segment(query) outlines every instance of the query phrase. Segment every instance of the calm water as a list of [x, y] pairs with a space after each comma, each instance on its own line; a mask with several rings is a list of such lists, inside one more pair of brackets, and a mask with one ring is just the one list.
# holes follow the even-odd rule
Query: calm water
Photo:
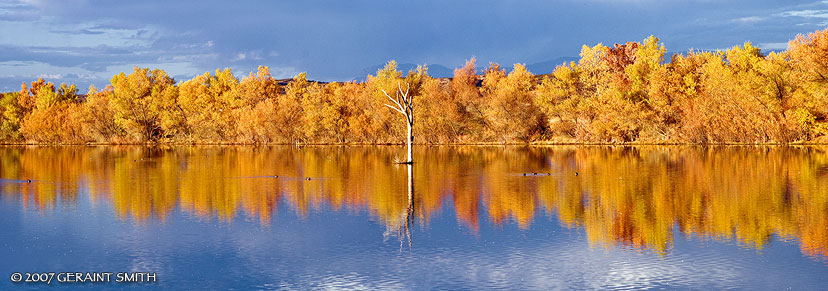
[[0, 288], [43, 288], [45, 284], [11, 284], [10, 275], [15, 272], [156, 272], [157, 284], [63, 284], [52, 282], [53, 287], [212, 289], [302, 289], [335, 288], [400, 289], [554, 289], [558, 288], [615, 289], [664, 288], [827, 289], [828, 280], [828, 154], [825, 147], [544, 147], [418, 147], [413, 167], [391, 163], [405, 153], [402, 147], [76, 147], [42, 148], [6, 147], [0, 150]]

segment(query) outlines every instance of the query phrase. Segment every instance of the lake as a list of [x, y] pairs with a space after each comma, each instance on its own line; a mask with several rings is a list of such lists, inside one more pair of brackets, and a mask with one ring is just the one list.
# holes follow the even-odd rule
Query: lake
[[288, 289], [354, 288], [359, 289], [674, 289], [825, 289], [828, 282], [828, 152], [826, 147], [686, 146], [644, 146], [638, 147], [570, 146], [531, 147], [519, 146], [416, 146], [413, 166], [394, 164], [406, 155], [403, 146], [256, 147], [232, 146], [160, 147], [106, 146], [98, 147], [0, 147], [0, 288], [45, 288], [45, 282], [11, 283], [13, 273], [74, 272], [153, 273], [155, 282], [50, 282], [51, 288]]

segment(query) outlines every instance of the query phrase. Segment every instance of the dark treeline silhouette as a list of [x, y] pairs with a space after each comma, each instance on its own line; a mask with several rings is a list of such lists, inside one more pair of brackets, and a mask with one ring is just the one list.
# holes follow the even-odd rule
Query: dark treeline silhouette
[[162, 70], [141, 68], [114, 76], [102, 91], [92, 86], [84, 96], [72, 84], [56, 86], [41, 79], [22, 86], [21, 91], [0, 94], [0, 142], [64, 144], [103, 143], [228, 143], [251, 144], [278, 143], [403, 143], [407, 127], [386, 105], [383, 91], [392, 92], [401, 83], [409, 85], [414, 101], [415, 143], [521, 143], [532, 142], [573, 143], [763, 143], [826, 142], [828, 131], [828, 29], [792, 39], [786, 52], [764, 54], [749, 42], [725, 51], [692, 51], [664, 60], [666, 50], [656, 37], [626, 44], [583, 46], [579, 61], [560, 65], [551, 75], [535, 75], [518, 63], [510, 73], [493, 63], [479, 72], [474, 58], [455, 70], [453, 78], [437, 79], [430, 77], [424, 65], [403, 75], [393, 60], [364, 82], [326, 83], [308, 81], [305, 72], [284, 83], [272, 77], [267, 66], [238, 80], [230, 69], [218, 70], [178, 83]]

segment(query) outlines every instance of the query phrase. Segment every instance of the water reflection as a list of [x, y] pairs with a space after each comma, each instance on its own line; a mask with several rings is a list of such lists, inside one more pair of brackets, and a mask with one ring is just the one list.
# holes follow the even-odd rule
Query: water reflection
[[404, 243], [407, 243], [410, 249], [412, 245], [412, 232], [411, 227], [416, 217], [415, 214], [414, 197], [415, 193], [414, 188], [413, 164], [406, 164], [405, 166], [407, 170], [407, 183], [408, 187], [406, 192], [408, 204], [404, 216], [398, 218], [396, 222], [387, 224], [387, 230], [383, 237], [388, 238], [392, 232], [390, 231], [396, 229], [396, 235], [400, 242], [400, 247], [402, 250]]
[[367, 212], [403, 245], [412, 246], [412, 228], [427, 229], [430, 218], [445, 208], [457, 215], [458, 224], [472, 233], [478, 233], [482, 216], [495, 225], [513, 223], [524, 229], [531, 229], [533, 220], [553, 215], [567, 227], [585, 230], [589, 243], [595, 247], [630, 247], [662, 253], [670, 252], [675, 230], [686, 236], [719, 241], [736, 241], [748, 247], [761, 250], [774, 236], [798, 242], [803, 253], [811, 257], [828, 257], [828, 155], [822, 148], [800, 147], [431, 147], [419, 149], [414, 166], [398, 165], [392, 162], [400, 149], [392, 147], [126, 147], [67, 147], [45, 148], [4, 147], [0, 157], [0, 199], [20, 199], [22, 205], [48, 215], [58, 205], [75, 205], [86, 192], [94, 205], [113, 207], [118, 219], [138, 224], [150, 221], [164, 221], [170, 213], [179, 210], [200, 219], [232, 223], [235, 218], [255, 219], [265, 226], [278, 222], [271, 218], [281, 202], [302, 218], [315, 211]]

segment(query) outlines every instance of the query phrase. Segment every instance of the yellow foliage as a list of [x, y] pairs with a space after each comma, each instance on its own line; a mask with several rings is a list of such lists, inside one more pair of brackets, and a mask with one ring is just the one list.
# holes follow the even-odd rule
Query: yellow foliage
[[115, 122], [115, 110], [112, 103], [112, 88], [110, 87], [100, 92], [92, 85], [87, 94], [85, 103], [83, 103], [83, 123], [86, 127], [87, 135], [94, 140], [109, 143], [120, 143], [124, 142], [124, 130]]
[[484, 80], [484, 89], [487, 93], [488, 100], [483, 109], [487, 122], [494, 134], [496, 140], [504, 142], [521, 141], [529, 141], [537, 137], [543, 132], [544, 120], [543, 115], [535, 104], [532, 92], [535, 86], [535, 77], [521, 64], [514, 64], [514, 70], [504, 77], [500, 74], [501, 70], [493, 69], [487, 73]]
[[83, 120], [81, 104], [66, 102], [47, 107], [43, 109], [36, 109], [23, 120], [20, 131], [27, 141], [39, 143], [56, 143], [73, 144], [84, 143], [87, 139], [82, 125]]
[[181, 122], [177, 100], [178, 91], [174, 84], [174, 80], [166, 74], [163, 70], [155, 69], [151, 71], [147, 68], [142, 68], [135, 67], [132, 73], [128, 75], [121, 73], [114, 76], [111, 81], [113, 88], [113, 102], [115, 110], [115, 121], [122, 127], [133, 140], [142, 142], [157, 140], [176, 133]]
[[187, 129], [190, 133], [189, 138], [197, 141], [218, 142], [235, 139], [235, 120], [230, 113], [241, 103], [236, 91], [239, 84], [238, 79], [234, 77], [230, 68], [223, 70], [216, 70], [215, 76], [208, 73], [182, 83], [178, 85], [179, 97], [178, 102], [181, 109]]

